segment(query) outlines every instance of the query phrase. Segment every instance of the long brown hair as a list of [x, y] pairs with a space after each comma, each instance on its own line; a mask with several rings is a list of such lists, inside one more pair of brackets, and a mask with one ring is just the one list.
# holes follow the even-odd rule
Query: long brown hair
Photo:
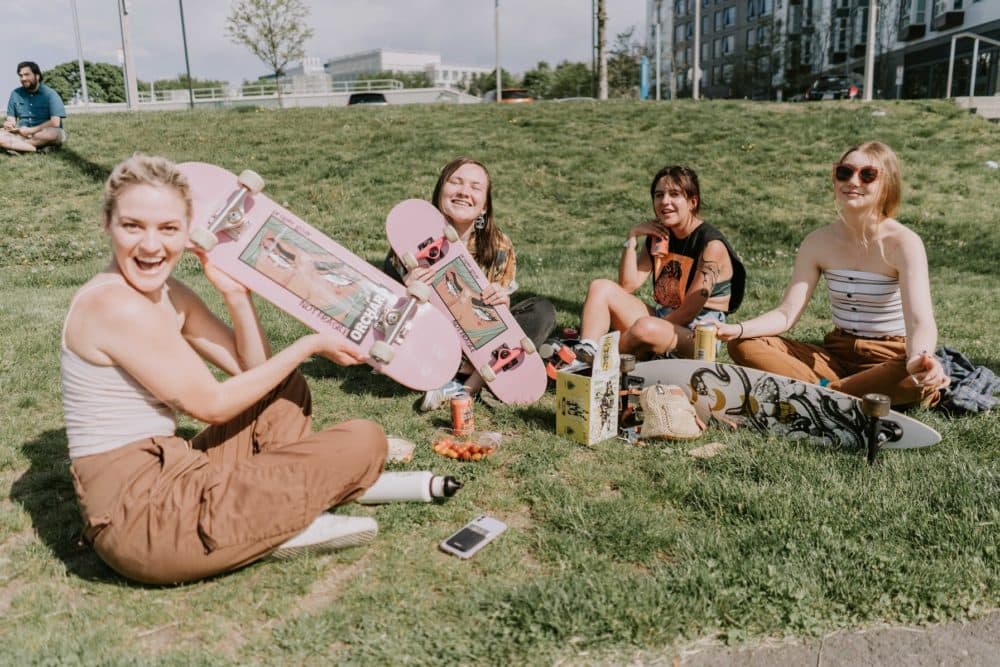
[[431, 203], [440, 210], [440, 196], [444, 185], [457, 170], [468, 163], [477, 166], [483, 170], [487, 178], [485, 210], [482, 214], [485, 220], [485, 225], [483, 229], [474, 229], [475, 241], [475, 260], [484, 268], [484, 272], [489, 276], [494, 268], [500, 246], [501, 233], [494, 221], [494, 213], [492, 199], [492, 177], [484, 164], [477, 160], [467, 157], [457, 157], [444, 166], [440, 174], [432, 194]]

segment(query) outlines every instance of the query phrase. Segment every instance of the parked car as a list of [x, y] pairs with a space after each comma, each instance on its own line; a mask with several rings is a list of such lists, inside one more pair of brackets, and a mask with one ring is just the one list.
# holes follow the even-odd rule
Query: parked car
[[816, 80], [803, 95], [807, 101], [848, 99], [859, 99], [862, 95], [862, 84], [848, 77], [842, 76], [824, 76]]
[[352, 93], [349, 97], [347, 105], [387, 105], [388, 103], [383, 93], [377, 92], [361, 92], [357, 93]]
[[[501, 103], [529, 103], [535, 100], [526, 89], [520, 88], [504, 88], [501, 92]], [[487, 91], [483, 96], [483, 102], [496, 102], [496, 92], [495, 88]]]

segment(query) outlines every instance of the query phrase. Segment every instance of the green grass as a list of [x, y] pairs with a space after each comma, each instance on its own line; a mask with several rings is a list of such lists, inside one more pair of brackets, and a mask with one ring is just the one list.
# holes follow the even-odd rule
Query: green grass
[[[1000, 174], [982, 165], [1000, 154], [998, 128], [942, 102], [883, 103], [881, 117], [859, 104], [767, 105], [731, 102], [659, 104], [615, 102], [496, 106], [121, 114], [70, 118], [71, 142], [61, 154], [4, 159], [0, 257], [0, 542], [0, 664], [256, 664], [623, 663], [636, 655], [669, 657], [686, 641], [710, 635], [727, 641], [820, 634], [839, 628], [968, 618], [1000, 605], [1000, 473], [996, 453], [1000, 424], [996, 414], [950, 418], [935, 412], [915, 413], [943, 434], [943, 443], [925, 450], [885, 452], [878, 467], [868, 467], [859, 455], [740, 432], [710, 431], [703, 439], [728, 445], [716, 459], [694, 460], [678, 445], [636, 447], [612, 440], [587, 449], [554, 436], [553, 395], [528, 408], [476, 408], [477, 425], [505, 433], [501, 450], [480, 464], [458, 464], [433, 455], [427, 439], [446, 415], [416, 413], [417, 395], [361, 368], [341, 369], [320, 360], [307, 363], [319, 425], [363, 415], [420, 444], [413, 466], [459, 476], [467, 487], [449, 502], [350, 509], [377, 516], [382, 530], [374, 545], [323, 558], [259, 564], [213, 580], [172, 588], [138, 587], [119, 578], [79, 541], [81, 527], [69, 472], [59, 393], [58, 343], [71, 292], [106, 262], [106, 242], [97, 223], [102, 182], [115, 162], [136, 150], [261, 172], [271, 195], [375, 264], [385, 254], [384, 217], [400, 199], [429, 196], [439, 167], [458, 154], [473, 155], [490, 166], [499, 221], [517, 245], [522, 292], [553, 298], [561, 325], [577, 325], [587, 281], [614, 274], [625, 230], [649, 213], [648, 180], [666, 162], [688, 163], [700, 172], [706, 218], [723, 228], [747, 262], [751, 280], [741, 316], [750, 317], [779, 299], [799, 239], [833, 215], [828, 168], [846, 146], [871, 138], [886, 141], [900, 153], [906, 186], [901, 218], [926, 240], [941, 341], [996, 369], [1000, 368], [997, 266], [1000, 261]], [[436, 543], [480, 511], [508, 521], [509, 532], [468, 563], [439, 553]], [[262, 319], [277, 348], [303, 333], [299, 324], [263, 304]], [[817, 340], [828, 326], [828, 311], [821, 294], [793, 333]], [[190, 258], [179, 273], [212, 303], [220, 305]]]

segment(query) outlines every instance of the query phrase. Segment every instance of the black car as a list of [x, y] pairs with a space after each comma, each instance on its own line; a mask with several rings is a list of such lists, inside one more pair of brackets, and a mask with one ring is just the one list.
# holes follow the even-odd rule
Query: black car
[[386, 105], [388, 104], [384, 94], [379, 92], [362, 92], [360, 93], [352, 93], [348, 100], [348, 105], [358, 105], [362, 104], [373, 105]]
[[848, 77], [840, 76], [825, 76], [816, 80], [804, 94], [805, 99], [810, 101], [848, 99], [859, 99], [862, 95], [862, 85]]

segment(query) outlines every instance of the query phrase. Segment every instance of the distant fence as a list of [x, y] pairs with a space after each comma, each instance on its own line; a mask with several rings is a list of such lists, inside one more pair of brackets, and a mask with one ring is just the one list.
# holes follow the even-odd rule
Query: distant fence
[[304, 76], [301, 80], [283, 81], [278, 84], [272, 81], [251, 83], [238, 86], [193, 88], [190, 92], [187, 88], [156, 90], [152, 83], [148, 88], [141, 88], [138, 92], [139, 103], [146, 103], [170, 101], [189, 101], [192, 96], [197, 101], [222, 101], [234, 98], [245, 97], [277, 96], [279, 84], [282, 95], [341, 93], [402, 90], [404, 86], [402, 82], [392, 79], [331, 82]]
[[[405, 89], [400, 81], [390, 80], [341, 82], [310, 91], [290, 84], [283, 84], [280, 105], [286, 108], [307, 107], [346, 106], [351, 92], [383, 91], [389, 105], [412, 104], [477, 104], [483, 102], [480, 98], [449, 87]], [[217, 108], [250, 107], [277, 108], [280, 102], [274, 82], [237, 87], [194, 88], [193, 103], [194, 108]], [[190, 93], [186, 90], [140, 91], [136, 109], [140, 111], [184, 110], [191, 106]], [[126, 103], [66, 104], [69, 114], [128, 111]]]

